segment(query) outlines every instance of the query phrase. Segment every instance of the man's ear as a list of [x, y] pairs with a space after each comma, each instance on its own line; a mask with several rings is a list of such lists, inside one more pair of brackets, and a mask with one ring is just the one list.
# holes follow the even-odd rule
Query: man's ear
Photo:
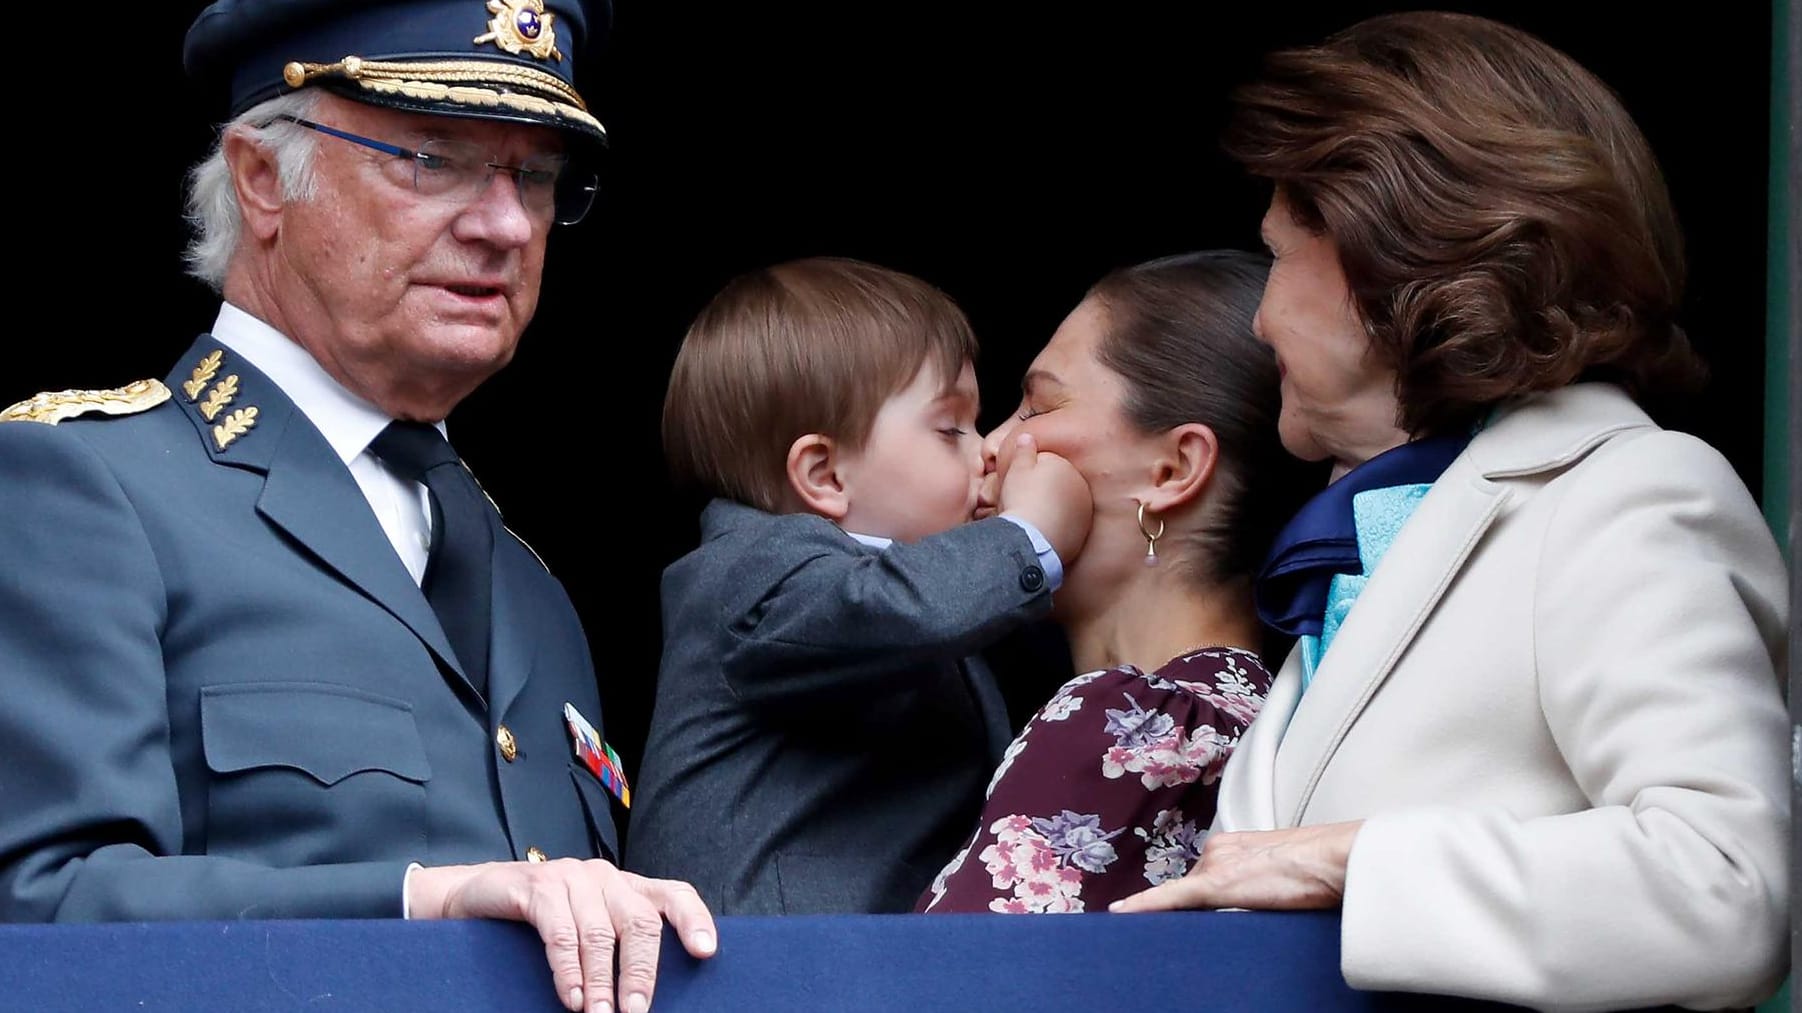
[[842, 521], [849, 511], [849, 494], [841, 473], [841, 450], [832, 438], [816, 433], [809, 433], [791, 443], [786, 462], [786, 477], [790, 489], [805, 510], [836, 522]]
[[1216, 470], [1219, 457], [1218, 439], [1210, 427], [1199, 423], [1188, 423], [1169, 430], [1161, 439], [1159, 453], [1153, 463], [1149, 484], [1138, 497], [1150, 511], [1160, 514], [1192, 502], [1204, 495]]
[[248, 128], [238, 127], [227, 130], [222, 147], [232, 186], [236, 194], [244, 227], [256, 239], [267, 242], [277, 234], [285, 202], [278, 163], [272, 151], [255, 140]]

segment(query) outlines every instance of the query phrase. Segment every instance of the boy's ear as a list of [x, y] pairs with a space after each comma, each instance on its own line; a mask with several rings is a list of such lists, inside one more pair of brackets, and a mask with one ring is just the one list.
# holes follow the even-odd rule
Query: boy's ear
[[842, 521], [849, 509], [849, 494], [840, 471], [840, 450], [832, 438], [812, 432], [799, 438], [791, 444], [786, 461], [786, 477], [790, 489], [805, 510], [836, 522]]

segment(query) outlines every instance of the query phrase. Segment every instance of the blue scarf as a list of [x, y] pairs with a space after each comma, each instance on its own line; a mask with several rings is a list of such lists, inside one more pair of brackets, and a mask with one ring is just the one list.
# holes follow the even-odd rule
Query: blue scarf
[[1470, 441], [1470, 432], [1423, 439], [1398, 446], [1357, 466], [1310, 499], [1280, 532], [1254, 583], [1254, 600], [1259, 619], [1275, 630], [1294, 637], [1321, 637], [1329, 593], [1335, 575], [1362, 573], [1352, 499], [1361, 492], [1389, 487], [1433, 484]]

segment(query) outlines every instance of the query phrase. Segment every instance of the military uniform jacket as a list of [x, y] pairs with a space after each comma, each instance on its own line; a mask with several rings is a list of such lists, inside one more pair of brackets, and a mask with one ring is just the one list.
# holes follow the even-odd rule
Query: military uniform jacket
[[[569, 702], [597, 726], [601, 717], [589, 652], [565, 590], [491, 512], [495, 546], [489, 699], [465, 682], [434, 612], [398, 557], [349, 471], [309, 420], [253, 365], [204, 335], [168, 380], [168, 400], [115, 418], [90, 413], [52, 425], [0, 423], [0, 742], [0, 920], [13, 921], [203, 918], [400, 916], [405, 865], [569, 856], [612, 858], [617, 850], [607, 791], [574, 758], [561, 710]], [[142, 383], [133, 410], [157, 399]]]

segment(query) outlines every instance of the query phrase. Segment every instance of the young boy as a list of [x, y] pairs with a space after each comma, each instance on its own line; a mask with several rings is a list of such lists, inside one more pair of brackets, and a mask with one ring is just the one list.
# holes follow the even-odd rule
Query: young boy
[[964, 316], [946, 295], [915, 278], [854, 260], [811, 259], [781, 265], [736, 279], [704, 309], [688, 332], [673, 371], [664, 411], [664, 446], [677, 480], [697, 483], [718, 496], [701, 514], [702, 544], [666, 570], [661, 588], [664, 646], [655, 707], [626, 857], [633, 871], [691, 882], [717, 915], [905, 911], [970, 831], [989, 775], [1011, 737], [999, 691], [974, 653], [1019, 624], [1049, 612], [1052, 592], [1086, 536], [1092, 506], [1084, 480], [1061, 457], [1022, 452], [993, 503], [984, 503], [973, 336]]

